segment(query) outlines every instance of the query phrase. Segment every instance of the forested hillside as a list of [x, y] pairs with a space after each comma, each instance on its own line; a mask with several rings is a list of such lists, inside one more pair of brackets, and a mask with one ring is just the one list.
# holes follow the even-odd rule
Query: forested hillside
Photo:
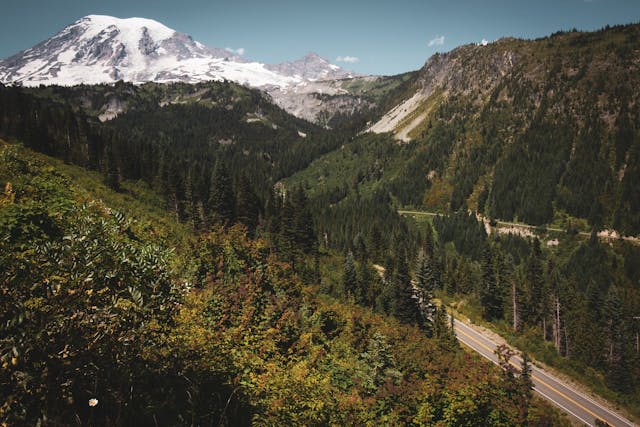
[[[591, 384], [596, 390], [638, 410], [639, 356], [635, 338], [640, 324], [634, 319], [640, 310], [640, 278], [637, 273], [640, 248], [632, 243], [602, 240], [577, 234], [609, 227], [637, 236], [640, 169], [635, 152], [640, 148], [637, 71], [639, 26], [623, 26], [592, 33], [569, 32], [534, 41], [506, 39], [484, 46], [466, 46], [428, 60], [413, 87], [423, 87], [427, 94], [424, 103], [398, 127], [428, 111], [411, 134], [411, 142], [396, 142], [395, 134], [365, 134], [316, 160], [307, 168], [282, 181], [285, 187], [301, 185], [308, 191], [323, 245], [359, 256], [361, 260], [393, 270], [399, 257], [409, 258], [415, 276], [426, 257], [431, 290], [465, 312], [485, 319], [523, 348], [529, 348], [536, 356]], [[484, 224], [468, 211], [478, 211], [492, 218], [523, 221], [540, 226], [531, 237], [508, 234], [488, 235]], [[395, 211], [404, 206], [442, 214], [415, 224], [405, 222]], [[362, 302], [382, 310], [388, 309], [381, 289]], [[432, 228], [434, 233], [433, 250], [423, 247]], [[567, 232], [548, 232], [544, 225], [552, 225]], [[411, 86], [406, 86], [405, 97], [412, 97]]]
[[[390, 170], [382, 178], [402, 205], [437, 210], [472, 209], [503, 220], [517, 219], [534, 225], [547, 224], [569, 216], [587, 219], [593, 228], [614, 228], [625, 234], [640, 234], [640, 184], [639, 148], [640, 95], [640, 25], [628, 25], [604, 29], [595, 33], [562, 32], [534, 41], [502, 39], [487, 45], [468, 45], [430, 58], [404, 93], [403, 111], [391, 113], [405, 118], [373, 129], [392, 131], [394, 137], [412, 141], [402, 168]], [[371, 162], [358, 168], [375, 167]], [[355, 171], [345, 181], [354, 178]]]
[[0, 287], [2, 294], [0, 344], [2, 397], [0, 419], [7, 424], [108, 425], [168, 423], [173, 425], [392, 424], [432, 425], [437, 422], [459, 425], [515, 425], [527, 419], [531, 426], [562, 423], [548, 407], [531, 399], [528, 382], [510, 376], [461, 350], [444, 320], [427, 335], [424, 330], [339, 300], [318, 295], [316, 285], [302, 279], [280, 253], [273, 238], [251, 240], [245, 226], [214, 227], [200, 234], [170, 219], [141, 199], [155, 200], [144, 185], [125, 182], [119, 194], [103, 185], [101, 176], [36, 154], [18, 146], [0, 142], [0, 178], [5, 185], [0, 200]]
[[[102, 172], [110, 187], [117, 190], [123, 180], [142, 180], [165, 197], [168, 209], [181, 220], [189, 221], [200, 227], [210, 224], [212, 217], [219, 215], [213, 206], [228, 192], [232, 220], [237, 215], [246, 218], [250, 229], [255, 228], [275, 183], [280, 178], [303, 168], [317, 156], [338, 146], [342, 142], [341, 132], [332, 133], [295, 118], [271, 104], [262, 93], [230, 83], [211, 83], [193, 88], [177, 84], [169, 88], [154, 84], [137, 87], [131, 85], [101, 86], [94, 88], [45, 88], [39, 91], [10, 87], [0, 87], [0, 133], [9, 138], [17, 138], [31, 148], [81, 166]], [[122, 101], [131, 104], [127, 112], [103, 124], [95, 118], [90, 102], [83, 108], [78, 107], [78, 98], [108, 97], [110, 92], [116, 92]], [[166, 97], [179, 99], [183, 95], [189, 102], [178, 102], [160, 106], [160, 101]], [[196, 101], [186, 95], [198, 93]], [[69, 93], [72, 102], [64, 101]]]
[[[272, 104], [265, 94], [229, 82], [25, 88], [0, 86], [0, 138], [0, 219], [0, 357], [2, 361], [0, 423], [118, 425], [138, 423], [184, 425], [563, 425], [556, 412], [532, 398], [530, 378], [492, 367], [459, 348], [444, 309], [457, 309], [485, 322], [537, 357], [580, 380], [640, 415], [640, 355], [637, 343], [640, 307], [640, 247], [628, 241], [601, 241], [594, 232], [606, 227], [634, 235], [640, 233], [639, 26], [631, 25], [589, 33], [568, 32], [533, 41], [505, 39], [483, 46], [466, 46], [432, 57], [422, 70], [354, 91], [382, 90], [370, 95], [379, 107], [360, 114], [333, 117], [330, 130], [296, 118]], [[476, 211], [492, 219], [512, 219], [540, 226], [532, 237], [497, 233], [477, 218]], [[365, 132], [384, 128], [385, 112], [397, 105], [407, 106], [406, 115], [385, 133]], [[402, 206], [431, 211], [427, 219], [411, 220], [397, 213]], [[594, 230], [590, 238], [576, 232]], [[547, 231], [550, 224], [566, 231]]]

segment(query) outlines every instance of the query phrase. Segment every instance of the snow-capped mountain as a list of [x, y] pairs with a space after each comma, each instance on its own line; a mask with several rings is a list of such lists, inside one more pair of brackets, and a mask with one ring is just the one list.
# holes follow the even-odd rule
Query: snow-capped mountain
[[333, 80], [354, 77], [354, 73], [345, 70], [338, 66], [331, 63], [314, 52], [308, 54], [300, 60], [273, 65], [266, 65], [265, 67], [270, 70], [282, 75], [314, 81], [317, 80]]
[[276, 65], [269, 65], [247, 61], [223, 49], [206, 47], [185, 34], [177, 32], [153, 20], [140, 18], [121, 19], [108, 16], [90, 15], [80, 19], [51, 38], [0, 62], [0, 82], [7, 84], [15, 83], [27, 86], [58, 84], [63, 85], [111, 83], [120, 80], [137, 83], [153, 82], [197, 82], [215, 80], [228, 80], [255, 87], [285, 88], [319, 79], [332, 79], [350, 76], [347, 72], [314, 54], [309, 55], [298, 61]]

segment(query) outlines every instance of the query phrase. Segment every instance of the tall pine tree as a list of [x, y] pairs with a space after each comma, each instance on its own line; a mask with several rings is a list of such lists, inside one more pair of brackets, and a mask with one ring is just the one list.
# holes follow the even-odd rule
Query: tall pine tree
[[417, 302], [415, 298], [406, 258], [406, 252], [402, 250], [397, 254], [394, 271], [392, 277], [394, 289], [393, 314], [399, 320], [404, 323], [413, 324], [420, 324], [420, 314]]
[[250, 233], [254, 232], [258, 225], [261, 211], [261, 203], [252, 186], [246, 174], [244, 172], [240, 174], [236, 187], [236, 209], [237, 221], [245, 225], [248, 229]]
[[235, 197], [233, 191], [231, 178], [225, 165], [221, 160], [218, 160], [212, 173], [209, 191], [209, 197], [208, 204], [211, 222], [216, 222], [224, 224], [232, 224], [235, 220], [234, 210], [235, 208]]
[[491, 248], [487, 246], [484, 252], [482, 262], [482, 284], [480, 296], [482, 306], [483, 306], [485, 319], [490, 321], [503, 318], [503, 296], [496, 280], [495, 270]]
[[342, 279], [344, 291], [348, 299], [356, 300], [357, 291], [358, 285], [355, 263], [353, 254], [350, 250], [346, 255], [344, 260], [343, 275]]
[[523, 309], [523, 320], [530, 325], [535, 325], [541, 323], [542, 315], [544, 292], [545, 284], [542, 265], [542, 257], [540, 245], [540, 241], [536, 237], [532, 244], [531, 252], [526, 265], [526, 282]]
[[421, 315], [421, 321], [424, 326], [430, 335], [432, 331], [432, 326], [435, 316], [436, 306], [433, 301], [435, 288], [434, 290], [433, 270], [425, 251], [425, 250], [420, 249], [416, 262], [415, 273], [415, 280], [419, 293], [419, 304]]

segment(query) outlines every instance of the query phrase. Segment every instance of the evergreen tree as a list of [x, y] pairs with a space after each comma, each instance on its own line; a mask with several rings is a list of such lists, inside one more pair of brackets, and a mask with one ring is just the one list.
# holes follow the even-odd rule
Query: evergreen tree
[[425, 255], [428, 259], [432, 259], [435, 254], [435, 246], [433, 233], [433, 229], [430, 223], [428, 223], [425, 229], [425, 239], [423, 247]]
[[376, 296], [371, 294], [373, 287], [374, 276], [373, 275], [372, 270], [367, 260], [363, 260], [359, 262], [358, 273], [358, 288], [356, 294], [356, 303], [368, 306], [372, 306]]
[[168, 210], [174, 214], [180, 220], [184, 219], [182, 201], [184, 200], [185, 194], [184, 178], [182, 174], [183, 169], [176, 160], [168, 161], [166, 173], [167, 175], [166, 182], [166, 186], [164, 194], [166, 194], [168, 206]]
[[393, 308], [393, 315], [403, 323], [414, 324], [418, 324], [420, 319], [420, 314], [414, 294], [404, 250], [397, 255], [393, 276], [394, 295]]
[[277, 228], [279, 232], [277, 248], [282, 252], [284, 259], [293, 264], [296, 257], [297, 259], [297, 249], [294, 222], [295, 210], [290, 197], [283, 193], [282, 205], [280, 211], [280, 222]]
[[535, 238], [533, 242], [530, 255], [527, 261], [526, 270], [526, 283], [523, 308], [523, 318], [528, 324], [533, 325], [541, 323], [545, 282], [542, 265], [542, 257], [539, 239]]
[[431, 291], [430, 287], [431, 283], [430, 278], [431, 273], [430, 272], [429, 263], [425, 252], [422, 248], [418, 254], [416, 261], [415, 272], [415, 278], [416, 284], [419, 288]]
[[487, 246], [484, 252], [482, 262], [482, 285], [480, 295], [481, 303], [483, 307], [485, 320], [486, 319], [490, 321], [503, 318], [503, 301], [502, 294], [498, 286], [495, 275], [493, 259], [491, 248]]
[[252, 234], [258, 226], [261, 209], [261, 204], [247, 176], [244, 172], [240, 174], [236, 187], [236, 209], [237, 221], [247, 226], [248, 230]]
[[562, 279], [559, 272], [554, 263], [550, 259], [548, 268], [549, 296], [549, 313], [552, 319], [552, 339], [557, 352], [561, 354], [564, 309], [561, 298], [561, 294], [566, 293], [565, 287], [562, 282]]
[[120, 190], [120, 178], [116, 162], [116, 158], [111, 144], [105, 145], [103, 159], [102, 172], [105, 178], [105, 184], [116, 191]]
[[520, 376], [518, 380], [520, 391], [519, 395], [517, 398], [517, 406], [519, 410], [519, 425], [524, 426], [528, 425], [529, 406], [531, 402], [534, 385], [532, 379], [532, 375], [530, 359], [525, 352], [522, 356], [522, 366]]
[[530, 398], [531, 397], [534, 386], [532, 378], [532, 372], [531, 365], [529, 357], [527, 353], [522, 353], [522, 367], [520, 377], [520, 381], [523, 392], [523, 394]]
[[360, 357], [364, 360], [369, 372], [365, 379], [365, 388], [373, 392], [389, 378], [393, 378], [397, 379], [401, 377], [401, 373], [396, 370], [396, 362], [391, 349], [391, 345], [387, 343], [387, 338], [379, 332], [375, 332], [369, 340], [366, 352], [362, 353]]
[[608, 345], [607, 359], [608, 363], [607, 372], [607, 381], [610, 387], [621, 392], [627, 393], [632, 390], [631, 378], [629, 375], [629, 365], [624, 345], [625, 337], [623, 321], [623, 308], [618, 289], [614, 286], [610, 286], [604, 305], [604, 313], [606, 320], [606, 329]]
[[511, 320], [512, 330], [516, 332], [520, 331], [522, 324], [522, 284], [524, 281], [522, 269], [519, 268], [511, 278], [510, 289]]
[[350, 250], [345, 257], [344, 262], [343, 272], [342, 279], [344, 292], [348, 299], [356, 300], [357, 299], [356, 295], [358, 294], [357, 289], [358, 285], [357, 280], [356, 269], [353, 254]]
[[379, 263], [383, 260], [385, 251], [385, 244], [383, 240], [382, 234], [379, 229], [377, 225], [373, 225], [369, 239], [370, 256], [373, 261]]
[[426, 253], [423, 249], [421, 249], [416, 260], [415, 275], [415, 280], [417, 288], [419, 292], [419, 304], [421, 315], [421, 321], [430, 336], [432, 332], [432, 324], [434, 320], [436, 307], [433, 301], [434, 295], [434, 291], [432, 275], [433, 275], [431, 266], [427, 258]]
[[186, 175], [185, 184], [185, 197], [184, 201], [183, 208], [185, 219], [194, 229], [198, 221], [198, 217], [196, 197], [195, 171], [193, 166], [191, 166], [188, 171]]
[[293, 227], [294, 239], [297, 245], [304, 254], [311, 254], [317, 252], [317, 241], [315, 229], [307, 197], [302, 187], [298, 186], [293, 192], [292, 196], [293, 216]]
[[275, 236], [279, 233], [281, 221], [282, 207], [282, 197], [273, 190], [268, 192], [268, 196], [265, 206], [266, 230], [270, 233]]
[[368, 255], [365, 243], [361, 233], [358, 233], [353, 240], [353, 250], [355, 258], [359, 261], [368, 260]]
[[232, 186], [231, 178], [225, 165], [221, 160], [218, 160], [213, 171], [210, 182], [208, 206], [209, 207], [210, 217], [213, 222], [218, 222], [224, 224], [232, 224], [235, 220], [234, 210], [235, 206], [235, 198]]
[[454, 325], [455, 321], [454, 317], [450, 314], [449, 319], [446, 312], [443, 307], [435, 307], [433, 321], [431, 326], [432, 336], [437, 338], [442, 344], [451, 349], [455, 348], [459, 345], [456, 337]]

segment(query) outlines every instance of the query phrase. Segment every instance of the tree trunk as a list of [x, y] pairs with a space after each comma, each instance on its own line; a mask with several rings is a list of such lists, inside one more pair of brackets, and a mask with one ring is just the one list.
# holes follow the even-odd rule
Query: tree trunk
[[561, 336], [560, 313], [560, 304], [558, 296], [556, 296], [555, 301], [554, 319], [553, 332], [553, 337], [555, 346], [558, 353], [560, 353]]
[[517, 333], [518, 327], [518, 322], [517, 295], [516, 282], [514, 279], [512, 282], [512, 294], [513, 316], [513, 331]]

